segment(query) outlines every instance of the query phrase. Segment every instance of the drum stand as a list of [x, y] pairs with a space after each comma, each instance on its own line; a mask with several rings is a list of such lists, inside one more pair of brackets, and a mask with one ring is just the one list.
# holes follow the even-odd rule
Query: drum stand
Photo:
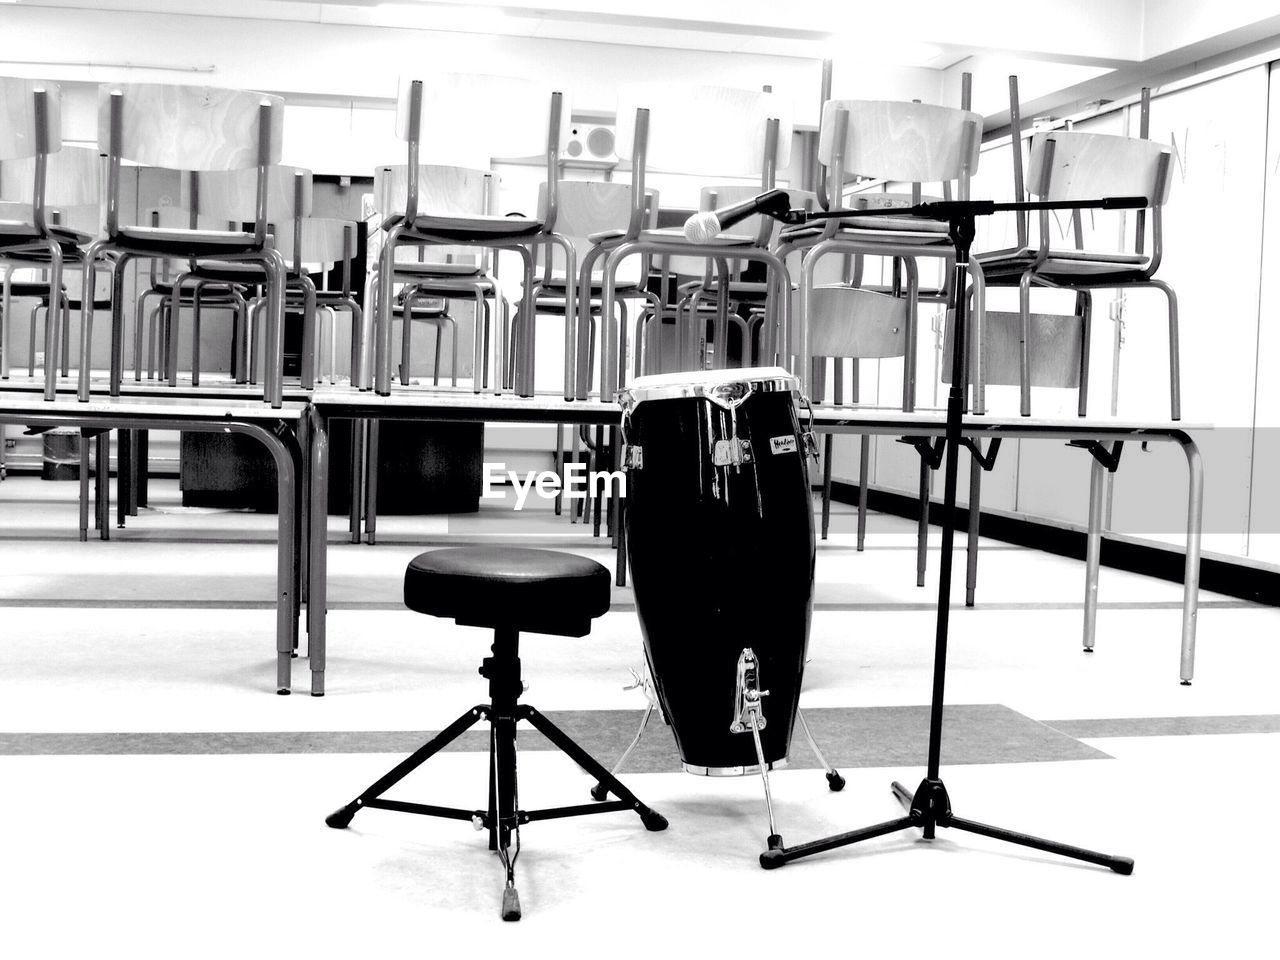
[[[1039, 838], [954, 816], [946, 787], [940, 777], [940, 751], [947, 652], [954, 531], [961, 521], [956, 505], [958, 464], [967, 381], [964, 289], [977, 216], [1006, 211], [1095, 208], [1124, 209], [1146, 207], [1146, 198], [1117, 198], [1100, 201], [1066, 203], [1044, 202], [995, 203], [990, 201], [950, 201], [921, 204], [910, 208], [882, 211], [856, 211], [856, 215], [908, 215], [947, 220], [955, 254], [950, 307], [955, 319], [952, 358], [952, 376], [946, 415], [946, 454], [942, 537], [927, 771], [914, 793], [894, 781], [891, 792], [908, 810], [907, 816], [786, 849], [780, 841], [760, 856], [762, 868], [778, 868], [793, 860], [912, 828], [922, 829], [924, 839], [934, 839], [936, 827], [948, 827], [1103, 866], [1125, 876], [1133, 872], [1133, 860]], [[782, 218], [792, 222], [853, 215], [854, 211], [834, 210], [811, 216], [797, 210]]]
[[[777, 833], [769, 776], [771, 764], [765, 761], [759, 731], [765, 729], [767, 721], [762, 709], [762, 700], [769, 692], [759, 688], [759, 665], [752, 648], [743, 648], [738, 661], [734, 718], [730, 726], [731, 733], [752, 733], [764, 792], [769, 829], [767, 845], [770, 850], [782, 847], [782, 837]], [[637, 733], [609, 772], [616, 777], [629, 756], [640, 742], [654, 713], [663, 716], [647, 663], [640, 671], [632, 670], [633, 683], [623, 689], [641, 689], [648, 700]], [[816, 742], [802, 712], [797, 708], [797, 719], [810, 748], [822, 767], [831, 791], [838, 792], [844, 788], [846, 780], [828, 761]], [[603, 801], [609, 792], [602, 782], [591, 789], [592, 799]]]

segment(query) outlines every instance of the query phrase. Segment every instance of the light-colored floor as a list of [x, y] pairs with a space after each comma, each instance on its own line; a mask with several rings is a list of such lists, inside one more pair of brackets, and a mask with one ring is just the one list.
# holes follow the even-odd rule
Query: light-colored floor
[[[473, 538], [549, 545], [612, 562], [612, 553], [579, 525], [487, 504], [478, 517], [381, 518], [377, 548], [340, 543], [344, 520], [332, 518], [329, 692], [324, 699], [273, 696], [274, 517], [181, 509], [172, 481], [154, 484], [153, 506], [106, 542], [76, 542], [75, 486], [15, 476], [0, 485], [0, 934], [5, 956], [343, 956], [372, 952], [449, 957], [505, 949], [536, 957], [695, 955], [741, 950], [949, 952], [960, 957], [1200, 957], [1273, 949], [1272, 874], [1280, 852], [1267, 815], [1280, 781], [1276, 730], [1280, 611], [1204, 593], [1195, 686], [1177, 685], [1180, 586], [1103, 568], [1096, 654], [1080, 653], [1082, 564], [984, 541], [978, 608], [954, 612], [947, 702], [1000, 705], [1078, 737], [1105, 756], [1083, 761], [945, 764], [944, 771], [956, 814], [1136, 858], [1131, 878], [953, 832], [930, 843], [904, 833], [764, 872], [755, 863], [767, 831], [758, 780], [703, 780], [678, 773], [633, 773], [623, 779], [672, 823], [655, 835], [624, 814], [530, 824], [517, 868], [526, 918], [516, 926], [498, 921], [499, 865], [466, 824], [366, 810], [345, 833], [326, 829], [322, 819], [398, 759], [382, 752], [335, 753], [111, 755], [112, 733], [419, 731], [438, 729], [485, 693], [475, 669], [488, 644], [482, 633], [406, 612], [399, 604], [403, 563], [423, 548]], [[820, 554], [805, 708], [918, 706], [928, 701], [937, 564], [936, 533], [928, 588], [914, 587], [914, 525], [873, 515], [867, 551], [855, 552], [845, 510]], [[522, 647], [529, 701], [548, 711], [639, 710], [639, 694], [621, 689], [642, 656], [630, 591], [615, 590], [615, 608], [582, 640], [529, 636]], [[846, 768], [847, 789], [832, 795], [816, 770], [784, 770], [773, 776], [781, 831], [790, 844], [900, 815], [887, 783], [919, 781], [925, 757], [904, 766]], [[462, 751], [438, 756], [397, 789], [402, 799], [481, 806], [486, 757]], [[523, 806], [583, 802], [589, 782], [563, 756], [525, 750], [520, 761]], [[100, 733], [95, 754], [23, 752], [31, 734]], [[305, 689], [306, 659], [298, 660], [294, 686]]]

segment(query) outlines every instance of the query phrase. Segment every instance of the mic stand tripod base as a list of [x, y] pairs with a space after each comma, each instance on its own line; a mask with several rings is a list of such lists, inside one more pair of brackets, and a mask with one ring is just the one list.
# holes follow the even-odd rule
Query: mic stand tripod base
[[896, 780], [891, 786], [893, 793], [908, 810], [907, 816], [823, 839], [787, 848], [781, 846], [768, 850], [760, 856], [761, 866], [766, 869], [775, 869], [797, 859], [908, 829], [920, 828], [925, 839], [933, 839], [937, 827], [951, 828], [1106, 867], [1121, 875], [1130, 875], [1135, 863], [1131, 858], [1112, 855], [1040, 838], [958, 817], [951, 812], [949, 796], [943, 781], [925, 777], [913, 793]]

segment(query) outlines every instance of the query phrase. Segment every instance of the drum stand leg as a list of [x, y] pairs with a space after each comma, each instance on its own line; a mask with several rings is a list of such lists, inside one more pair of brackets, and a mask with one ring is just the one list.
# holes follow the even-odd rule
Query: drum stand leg
[[[611, 775], [616, 777], [635, 748], [640, 742], [655, 711], [661, 711], [646, 661], [640, 671], [631, 669], [634, 682], [626, 686], [623, 690], [641, 689], [648, 700], [637, 731], [632, 740], [610, 770]], [[605, 783], [599, 782], [589, 791], [595, 801], [604, 801], [609, 793]]]
[[831, 791], [836, 792], [842, 790], [846, 782], [841, 774], [831, 766], [818, 746], [809, 728], [802, 711], [797, 710], [797, 717], [810, 748], [823, 768]]
[[762, 712], [762, 699], [770, 693], [759, 688], [758, 660], [750, 647], [743, 649], [739, 658], [737, 672], [737, 688], [735, 700], [735, 717], [729, 729], [733, 733], [751, 732], [764, 792], [769, 832], [767, 839], [767, 850], [783, 849], [783, 841], [776, 827], [769, 775], [769, 764], [765, 761], [760, 732], [768, 723]]

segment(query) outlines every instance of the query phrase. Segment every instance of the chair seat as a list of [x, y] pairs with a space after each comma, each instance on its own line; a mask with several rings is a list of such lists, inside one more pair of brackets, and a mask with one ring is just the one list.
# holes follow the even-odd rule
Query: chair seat
[[444, 548], [421, 554], [410, 562], [405, 572], [404, 597], [406, 606], [418, 612], [455, 620], [458, 624], [494, 628], [501, 627], [564, 636], [585, 636], [590, 630], [590, 621], [606, 612], [610, 606], [611, 576], [607, 569], [594, 561], [568, 553], [536, 549], [497, 547]]
[[587, 235], [588, 241], [593, 244], [602, 244], [611, 245], [622, 239], [626, 236], [626, 231], [621, 229], [609, 229]]
[[126, 226], [119, 229], [115, 245], [133, 252], [163, 254], [179, 256], [226, 256], [235, 254], [256, 252], [261, 249], [253, 234], [237, 231], [199, 230], [138, 226]]
[[[542, 230], [543, 220], [514, 216], [483, 215], [463, 216], [443, 216], [419, 215], [411, 223], [407, 223], [404, 238], [410, 241], [417, 239], [444, 242], [470, 242], [479, 243], [517, 239], [537, 234]], [[401, 215], [393, 215], [383, 222], [384, 229], [404, 223], [406, 219]]]
[[[906, 217], [852, 217], [841, 219], [835, 238], [862, 241], [881, 241], [887, 244], [945, 244], [950, 245], [946, 224], [936, 221]], [[794, 242], [798, 240], [816, 239], [822, 236], [825, 228], [820, 224], [784, 228], [780, 234], [780, 242]]]
[[[535, 282], [544, 290], [562, 293], [567, 289], [566, 278], [553, 276], [548, 278], [535, 278]], [[639, 290], [640, 285], [638, 280], [617, 280], [614, 285], [616, 293], [634, 292]], [[601, 277], [593, 276], [591, 282], [591, 292], [597, 294], [602, 292], [603, 285]]]
[[428, 262], [418, 263], [397, 261], [395, 268], [396, 277], [439, 276], [455, 277], [474, 276], [481, 272], [481, 266], [477, 264]]
[[[10, 298], [17, 299], [35, 298], [44, 300], [48, 297], [50, 287], [48, 282], [28, 281], [12, 281], [9, 286]], [[65, 293], [65, 285], [63, 289]]]
[[88, 244], [92, 239], [89, 235], [63, 227], [49, 226], [46, 234], [33, 225], [22, 221], [0, 220], [0, 249], [6, 247], [39, 242], [48, 238], [54, 238], [65, 250]]
[[[687, 240], [681, 227], [667, 227], [642, 230], [639, 238], [641, 242], [648, 241], [666, 243], [675, 242], [692, 245], [691, 241]], [[696, 245], [702, 247], [737, 247], [754, 246], [757, 237], [738, 234], [720, 234], [708, 242]]]
[[[1148, 260], [1145, 256], [1135, 254], [1105, 253], [1071, 250], [1051, 250], [1044, 263], [1035, 270], [1037, 275], [1051, 280], [1055, 275], [1070, 278], [1114, 274], [1135, 273], [1146, 267]], [[976, 259], [987, 275], [997, 279], [1002, 275], [1020, 274], [1031, 268], [1035, 260], [1036, 252], [1032, 250], [1019, 250], [976, 255]]]

